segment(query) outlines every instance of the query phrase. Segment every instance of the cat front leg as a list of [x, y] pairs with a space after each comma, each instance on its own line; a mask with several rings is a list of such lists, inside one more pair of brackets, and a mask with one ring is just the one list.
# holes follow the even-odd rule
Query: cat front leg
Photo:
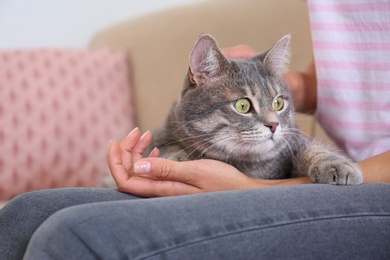
[[308, 175], [313, 183], [337, 184], [340, 185], [354, 185], [361, 184], [363, 180], [363, 176], [361, 171], [357, 164], [352, 161], [347, 157], [325, 145], [318, 143], [310, 142], [304, 150], [298, 153], [297, 160], [295, 164], [298, 175]]

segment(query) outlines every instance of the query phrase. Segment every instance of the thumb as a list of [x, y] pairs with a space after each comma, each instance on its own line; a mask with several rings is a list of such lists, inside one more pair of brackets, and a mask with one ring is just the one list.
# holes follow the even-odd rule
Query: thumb
[[189, 175], [193, 176], [195, 174], [196, 170], [192, 162], [193, 161], [182, 162], [178, 162], [166, 159], [160, 158], [150, 158], [140, 160], [135, 163], [134, 168], [134, 172], [141, 177], [161, 180], [185, 182], [189, 181]]

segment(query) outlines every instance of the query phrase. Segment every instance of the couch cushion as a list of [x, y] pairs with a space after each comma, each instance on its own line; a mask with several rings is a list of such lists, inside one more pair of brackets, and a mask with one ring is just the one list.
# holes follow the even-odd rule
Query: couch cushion
[[108, 146], [111, 139], [120, 140], [134, 126], [128, 70], [128, 56], [126, 51], [102, 49], [91, 50], [85, 49], [35, 49], [25, 50], [0, 51], [0, 199], [8, 199], [23, 192], [39, 189], [75, 186], [97, 186], [109, 171], [106, 162]]

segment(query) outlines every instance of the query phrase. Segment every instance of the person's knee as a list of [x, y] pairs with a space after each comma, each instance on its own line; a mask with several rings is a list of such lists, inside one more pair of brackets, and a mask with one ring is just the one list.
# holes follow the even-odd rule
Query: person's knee
[[[9, 215], [19, 216], [24, 215], [28, 216], [26, 215], [37, 213], [40, 211], [38, 209], [42, 207], [42, 195], [37, 192], [27, 192], [29, 193], [24, 193], [19, 195], [15, 197], [6, 204], [2, 210], [2, 213]], [[24, 214], [19, 214], [22, 212]], [[34, 216], [29, 216], [32, 217]]]
[[1, 221], [0, 226], [0, 237], [5, 239], [0, 245], [1, 256], [7, 259], [13, 259], [22, 258], [27, 246], [29, 239], [34, 232], [48, 216], [50, 216], [54, 210], [47, 204], [49, 203], [45, 199], [51, 195], [44, 191], [32, 192], [22, 194], [15, 197], [11, 200], [1, 209], [0, 214]]
[[[77, 220], [74, 215], [72, 207], [70, 207], [59, 211], [50, 216], [34, 233], [30, 240], [26, 253], [26, 259], [48, 259], [69, 255], [69, 252], [66, 252], [66, 248], [72, 247], [72, 251], [78, 249], [70, 244], [78, 242], [77, 229]], [[82, 247], [82, 242], [78, 244]], [[73, 256], [75, 252], [71, 252]]]

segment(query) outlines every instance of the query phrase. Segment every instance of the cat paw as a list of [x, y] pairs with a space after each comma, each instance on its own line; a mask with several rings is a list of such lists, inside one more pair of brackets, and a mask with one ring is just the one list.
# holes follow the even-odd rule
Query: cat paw
[[310, 169], [309, 176], [314, 183], [334, 184], [339, 185], [355, 185], [363, 183], [363, 176], [361, 171], [357, 164], [352, 162], [346, 158], [342, 156], [338, 155], [332, 155], [325, 158], [321, 158], [315, 166]]

